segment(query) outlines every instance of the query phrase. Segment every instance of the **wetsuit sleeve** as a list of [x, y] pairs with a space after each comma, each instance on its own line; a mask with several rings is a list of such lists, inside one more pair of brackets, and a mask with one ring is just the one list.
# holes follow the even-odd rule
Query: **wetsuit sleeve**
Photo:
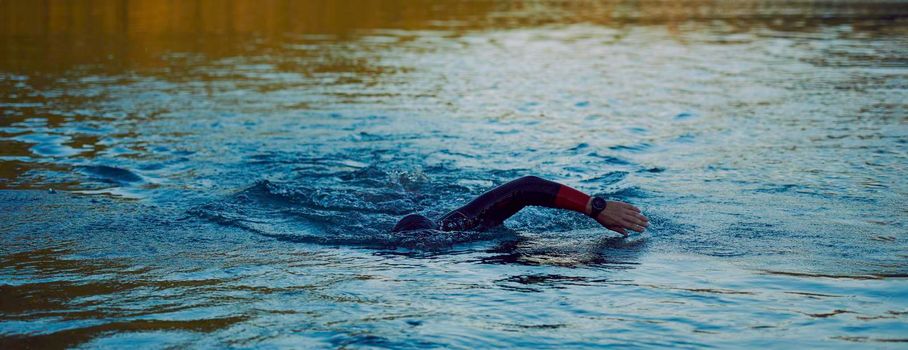
[[590, 197], [576, 189], [534, 176], [527, 176], [507, 183], [491, 190], [481, 195], [469, 203], [443, 216], [438, 223], [440, 228], [446, 231], [493, 227], [500, 224], [528, 205], [565, 209], [582, 213], [586, 213], [586, 206]]

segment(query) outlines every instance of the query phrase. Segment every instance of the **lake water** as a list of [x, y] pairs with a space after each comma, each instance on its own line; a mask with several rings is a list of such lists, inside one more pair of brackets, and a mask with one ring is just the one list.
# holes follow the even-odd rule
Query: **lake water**
[[[908, 2], [900, 1], [630, 1], [576, 2], [520, 1], [132, 1], [0, 2], [0, 348], [46, 347], [351, 348], [651, 347], [896, 348], [908, 343]], [[525, 175], [536, 175], [639, 206], [653, 221], [648, 231], [622, 240], [581, 215], [542, 208], [529, 208], [491, 232], [424, 235], [389, 234], [388, 230], [401, 217], [414, 211], [434, 218], [498, 184]]]

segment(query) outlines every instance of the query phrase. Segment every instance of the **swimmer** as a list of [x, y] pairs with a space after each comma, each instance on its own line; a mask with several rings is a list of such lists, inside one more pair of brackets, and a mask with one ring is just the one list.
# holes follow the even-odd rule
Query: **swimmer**
[[607, 201], [600, 197], [592, 197], [568, 186], [533, 176], [526, 176], [499, 186], [481, 195], [467, 204], [446, 214], [436, 222], [418, 214], [410, 214], [401, 219], [393, 228], [394, 232], [415, 230], [432, 229], [447, 231], [481, 230], [500, 225], [507, 219], [528, 205], [571, 210], [589, 216], [608, 229], [627, 236], [627, 230], [642, 232], [649, 225], [648, 220], [636, 206], [616, 201]]

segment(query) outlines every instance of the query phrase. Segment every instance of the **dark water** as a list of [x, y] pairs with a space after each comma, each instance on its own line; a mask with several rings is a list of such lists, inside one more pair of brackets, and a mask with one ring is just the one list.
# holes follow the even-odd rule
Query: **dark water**
[[[523, 2], [380, 1], [150, 1], [0, 2], [0, 348], [43, 347], [389, 347], [393, 348], [590, 347], [607, 344], [629, 347], [902, 347], [908, 340], [908, 136], [908, 3], [891, 1], [687, 1]], [[527, 209], [495, 232], [409, 235], [387, 233], [398, 218], [414, 211], [434, 217], [495, 185], [523, 175], [538, 175], [639, 205], [654, 223], [646, 233], [619, 240], [582, 216], [545, 209]]]

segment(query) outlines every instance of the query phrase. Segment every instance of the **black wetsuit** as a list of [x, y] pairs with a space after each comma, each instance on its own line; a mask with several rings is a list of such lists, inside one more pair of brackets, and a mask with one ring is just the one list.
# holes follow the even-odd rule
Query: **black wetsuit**
[[526, 176], [497, 187], [481, 195], [467, 204], [446, 214], [436, 222], [418, 214], [411, 214], [401, 219], [391, 231], [402, 231], [426, 229], [437, 229], [445, 231], [457, 231], [477, 229], [483, 229], [499, 225], [525, 207], [529, 205], [566, 209], [584, 213], [590, 197], [570, 187], [534, 176]]

